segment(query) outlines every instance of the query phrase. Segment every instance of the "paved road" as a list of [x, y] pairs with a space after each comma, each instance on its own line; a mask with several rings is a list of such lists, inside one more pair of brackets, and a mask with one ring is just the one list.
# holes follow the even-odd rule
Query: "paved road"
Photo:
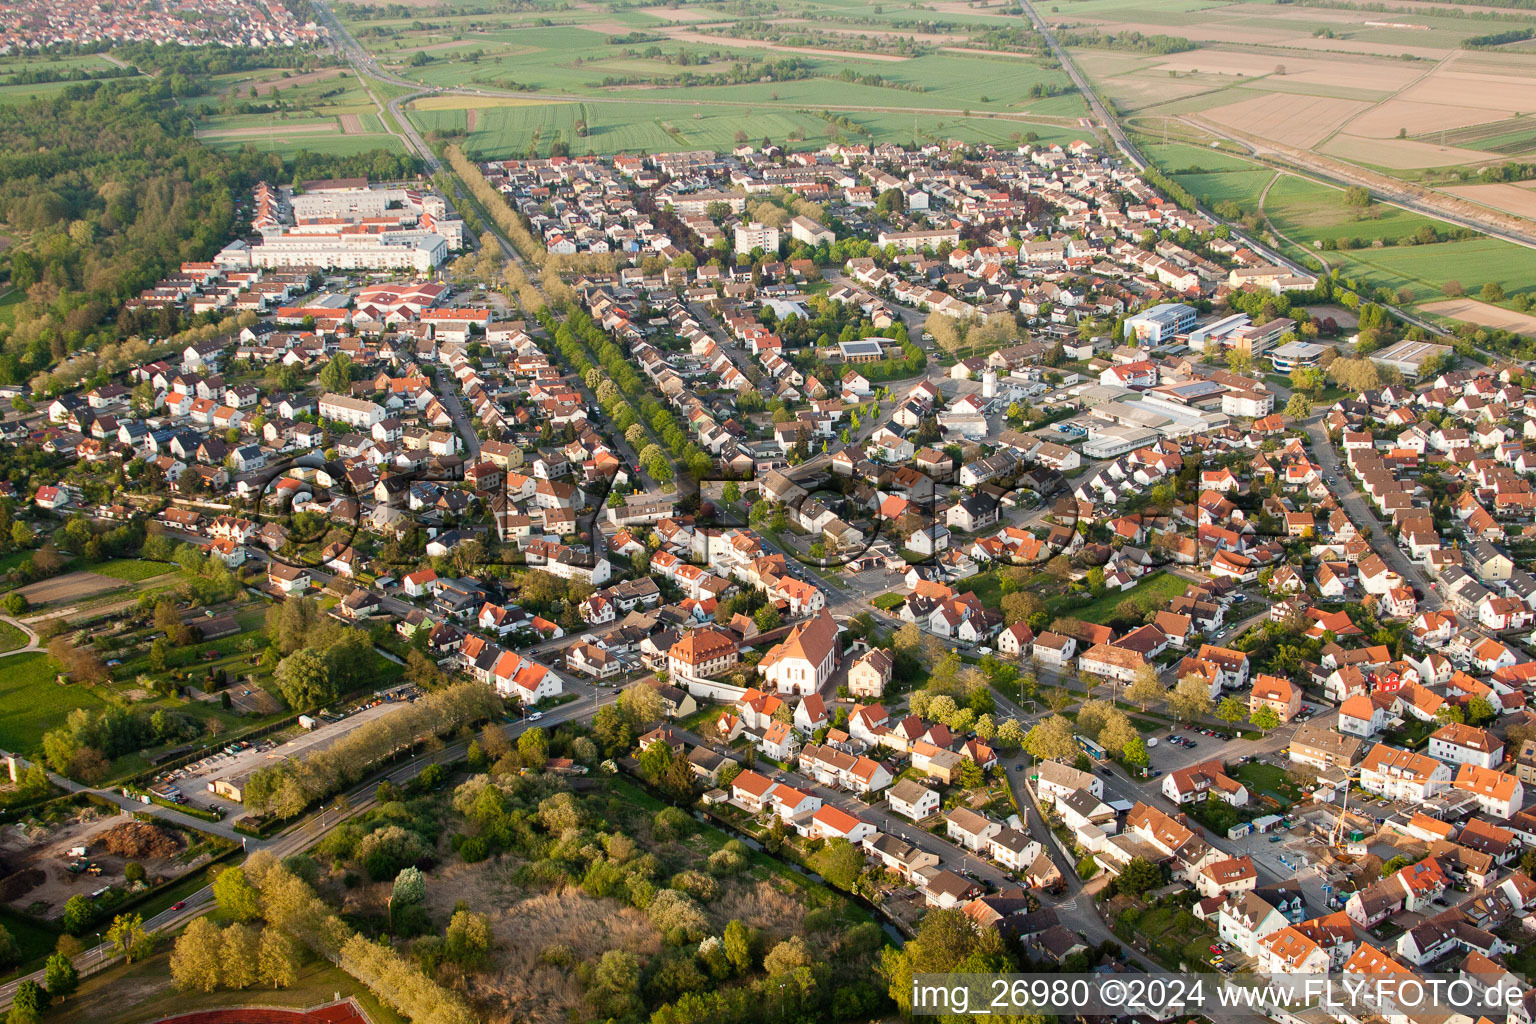
[[436, 382], [443, 405], [453, 420], [457, 432], [464, 446], [466, 454], [466, 462], [472, 462], [477, 459], [480, 451], [480, 441], [474, 427], [472, 419], [465, 409], [459, 395], [457, 380], [450, 376], [445, 369], [438, 368]]
[[1412, 562], [1392, 540], [1384, 523], [1368, 500], [1354, 487], [1352, 479], [1329, 438], [1319, 414], [1305, 423], [1311, 442], [1313, 457], [1322, 470], [1323, 479], [1357, 527], [1368, 526], [1372, 530], [1368, 542], [1390, 567], [1424, 594], [1419, 606], [1424, 610], [1437, 610], [1443, 606], [1443, 601], [1424, 570]]

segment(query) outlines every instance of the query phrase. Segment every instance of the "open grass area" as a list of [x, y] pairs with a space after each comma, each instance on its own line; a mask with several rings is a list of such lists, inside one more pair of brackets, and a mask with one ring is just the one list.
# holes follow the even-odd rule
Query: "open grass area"
[[1232, 768], [1231, 775], [1240, 781], [1255, 795], [1266, 795], [1287, 806], [1298, 801], [1305, 795], [1288, 772], [1278, 766], [1253, 762]]
[[81, 566], [87, 571], [100, 575], [132, 582], [137, 582], [156, 577], [165, 573], [173, 571], [177, 567], [169, 563], [151, 561], [142, 559], [117, 559], [94, 565]]
[[6, 658], [0, 665], [0, 748], [15, 751], [31, 751], [41, 743], [43, 733], [63, 723], [69, 712], [77, 708], [95, 708], [102, 705], [103, 700], [86, 687], [74, 684], [55, 684], [57, 666], [44, 652], [35, 652]]
[[1116, 616], [1120, 605], [1128, 600], [1134, 601], [1143, 612], [1165, 607], [1172, 598], [1184, 592], [1190, 585], [1188, 580], [1174, 574], [1160, 571], [1144, 578], [1131, 588], [1124, 591], [1110, 591], [1089, 603], [1073, 607], [1065, 597], [1047, 601], [1047, 607], [1056, 614], [1064, 615], [1094, 623], [1102, 623]]
[[6, 622], [0, 622], [0, 653], [15, 650], [27, 645], [27, 636], [22, 630]]

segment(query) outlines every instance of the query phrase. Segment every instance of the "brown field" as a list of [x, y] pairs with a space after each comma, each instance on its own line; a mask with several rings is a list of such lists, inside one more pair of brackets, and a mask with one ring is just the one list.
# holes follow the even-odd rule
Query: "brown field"
[[1517, 184], [1485, 184], [1442, 188], [1443, 191], [1480, 204], [1518, 216], [1536, 219], [1536, 183]]
[[265, 126], [210, 130], [196, 130], [195, 135], [198, 139], [212, 138], [225, 139], [291, 135], [300, 134], [334, 133], [338, 129], [334, 122], [325, 123], [295, 124], [275, 124], [269, 127]]
[[354, 114], [343, 114], [338, 116], [343, 134], [364, 134], [364, 128], [358, 115]]
[[1349, 134], [1367, 138], [1395, 139], [1402, 128], [1415, 135], [1459, 128], [1512, 116], [1514, 109], [1500, 111], [1492, 106], [1459, 106], [1394, 98], [1362, 114], [1349, 125]]
[[474, 109], [470, 109], [466, 111], [466, 132], [471, 133], [475, 130], [478, 120], [478, 111]]
[[1204, 116], [1213, 122], [1242, 130], [1254, 130], [1254, 126], [1262, 126], [1264, 137], [1295, 146], [1309, 149], [1325, 139], [1351, 116], [1364, 108], [1365, 104], [1359, 101], [1278, 93], [1270, 93], [1206, 111]]
[[29, 604], [35, 606], [79, 600], [127, 586], [125, 581], [82, 571], [77, 571], [21, 587], [17, 592], [27, 599]]
[[[871, 53], [812, 47], [787, 46], [753, 39], [713, 35], [687, 30], [674, 29], [664, 30], [666, 35], [675, 41], [724, 46], [737, 46], [745, 48], [782, 52], [799, 53], [875, 61], [902, 62], [910, 58], [893, 54]], [[625, 27], [623, 31], [628, 32], [629, 28]]]
[[1462, 164], [1478, 166], [1502, 162], [1503, 158], [1494, 154], [1403, 139], [1369, 139], [1348, 134], [1339, 134], [1318, 148], [1318, 152], [1351, 161], [1393, 169], [1408, 169], [1451, 166]]
[[1427, 312], [1488, 327], [1515, 332], [1530, 336], [1536, 336], [1536, 316], [1518, 312], [1467, 298], [1459, 298], [1423, 304], [1420, 308]]
[[266, 95], [276, 90], [282, 90], [293, 86], [322, 81], [337, 77], [342, 73], [340, 69], [324, 69], [290, 76], [285, 78], [281, 77], [254, 85], [258, 95]]

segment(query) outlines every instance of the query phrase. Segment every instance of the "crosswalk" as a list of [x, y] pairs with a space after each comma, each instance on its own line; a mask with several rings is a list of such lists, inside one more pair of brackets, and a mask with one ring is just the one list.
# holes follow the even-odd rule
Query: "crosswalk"
[[1061, 911], [1068, 911], [1075, 910], [1077, 906], [1077, 897], [1074, 897], [1059, 904], [1058, 903], [1057, 909]]

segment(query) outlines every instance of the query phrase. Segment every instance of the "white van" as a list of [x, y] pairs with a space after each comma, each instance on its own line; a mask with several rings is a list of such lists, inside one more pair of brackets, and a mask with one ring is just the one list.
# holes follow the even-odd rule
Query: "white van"
[[1145, 746], [1150, 749], [1156, 747], [1159, 741], [1155, 738], [1147, 738]]

